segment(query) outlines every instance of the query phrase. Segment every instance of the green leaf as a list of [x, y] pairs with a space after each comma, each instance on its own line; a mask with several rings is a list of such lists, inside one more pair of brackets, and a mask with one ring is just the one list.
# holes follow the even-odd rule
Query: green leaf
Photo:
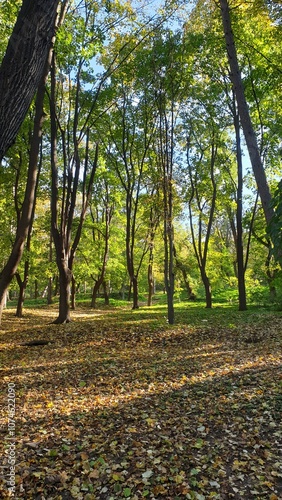
[[123, 492], [123, 496], [126, 498], [128, 498], [131, 494], [131, 489], [129, 488], [124, 488]]
[[194, 448], [201, 449], [203, 447], [204, 443], [203, 439], [199, 438], [193, 446]]

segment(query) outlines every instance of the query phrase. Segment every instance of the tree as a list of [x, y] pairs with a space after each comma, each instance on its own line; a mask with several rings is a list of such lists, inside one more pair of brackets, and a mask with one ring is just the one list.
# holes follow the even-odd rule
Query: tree
[[106, 270], [109, 257], [110, 231], [110, 227], [114, 211], [114, 201], [112, 192], [109, 182], [109, 175], [104, 171], [99, 183], [96, 180], [95, 189], [95, 206], [92, 202], [90, 209], [92, 224], [92, 234], [93, 238], [92, 249], [98, 258], [96, 274], [91, 273], [94, 283], [92, 294], [91, 307], [96, 308], [96, 304], [97, 296], [101, 286], [104, 285], [105, 281]]
[[[38, 179], [38, 157], [42, 134], [42, 129], [45, 116], [43, 110], [45, 91], [45, 87], [50, 67], [53, 51], [54, 33], [55, 19], [51, 30], [49, 17], [49, 22], [43, 17], [46, 23], [40, 22], [42, 15], [38, 11], [38, 6], [34, 13], [33, 24], [37, 20], [38, 24], [31, 25], [35, 28], [44, 30], [42, 35], [31, 33], [31, 41], [32, 52], [30, 55], [45, 56], [43, 63], [43, 68], [40, 75], [37, 66], [38, 63], [40, 67], [42, 63], [34, 60], [35, 68], [35, 73], [38, 79], [37, 83], [38, 87], [35, 104], [35, 111], [33, 129], [30, 148], [29, 161], [25, 194], [20, 217], [18, 221], [16, 234], [12, 250], [8, 260], [3, 269], [0, 276], [0, 322], [6, 295], [6, 291], [12, 279], [15, 274], [23, 252], [25, 241], [31, 226], [34, 210], [36, 190]], [[11, 75], [9, 72], [9, 65], [5, 59], [10, 55], [16, 65], [17, 58], [13, 53], [20, 42], [19, 34], [22, 30], [21, 23], [27, 23], [28, 8], [31, 2], [24, 2], [23, 7], [14, 31], [15, 35], [11, 37], [10, 42], [4, 60], [4, 68], [3, 73], [6, 84]], [[67, 6], [66, 0], [62, 7], [61, 14], [57, 25], [63, 21], [65, 10]], [[45, 12], [45, 16], [53, 14], [55, 16], [48, 2]], [[47, 36], [47, 47], [42, 53], [42, 42], [45, 47], [46, 42], [42, 36]], [[24, 34], [27, 36], [27, 26]], [[30, 73], [25, 77], [31, 78]], [[39, 3], [42, 8], [42, 2], [37, 2]], [[5, 115], [8, 120], [8, 113]], [[26, 41], [27, 44], [26, 51], [29, 45]], [[23, 52], [27, 57], [27, 52]], [[10, 144], [9, 139], [6, 144]], [[16, 128], [18, 129], [19, 121]], [[18, 69], [20, 72], [20, 65]]]
[[139, 240], [141, 247], [138, 258], [136, 255], [138, 246], [136, 245], [139, 226], [140, 197], [146, 175], [146, 169], [153, 136], [155, 130], [152, 115], [152, 106], [145, 92], [138, 96], [138, 104], [135, 100], [134, 89], [121, 83], [117, 97], [116, 108], [110, 115], [111, 120], [108, 124], [109, 130], [109, 142], [107, 150], [108, 157], [115, 170], [125, 194], [126, 232], [126, 256], [128, 273], [133, 292], [133, 309], [138, 308], [138, 276], [144, 257], [148, 250], [148, 242], [144, 235]]
[[36, 99], [34, 123], [33, 132], [30, 149], [29, 162], [25, 194], [20, 217], [18, 221], [16, 235], [11, 253], [0, 275], [0, 322], [1, 320], [3, 306], [5, 301], [6, 291], [12, 279], [15, 274], [23, 252], [24, 244], [32, 223], [32, 215], [34, 212], [35, 196], [38, 176], [37, 167], [37, 163], [40, 144], [42, 133], [42, 129], [44, 117], [43, 112], [43, 105], [45, 90], [45, 83], [49, 70], [49, 59], [45, 64], [45, 74], [39, 86]]
[[0, 69], [0, 161], [2, 160], [8, 149], [13, 143], [28, 110], [43, 74], [50, 48], [54, 40], [58, 4], [60, 0], [24, 0], [6, 50]]
[[271, 196], [259, 150], [257, 139], [246, 100], [245, 93], [238, 61], [237, 52], [233, 34], [231, 22], [229, 0], [219, 0], [226, 44], [227, 55], [230, 67], [230, 78], [232, 82], [237, 102], [240, 119], [253, 170], [261, 200], [267, 224], [270, 224], [274, 214], [273, 207], [271, 203]]
[[[78, 82], [73, 102], [70, 91], [69, 110], [74, 106], [74, 117], [72, 122], [67, 116], [66, 135], [63, 123], [64, 113], [61, 118], [56, 99], [57, 87], [56, 60], [54, 56], [51, 71], [51, 91], [49, 95], [51, 124], [51, 229], [56, 252], [56, 258], [59, 274], [60, 291], [59, 306], [59, 314], [54, 323], [60, 324], [70, 322], [70, 306], [71, 286], [73, 278], [73, 264], [77, 248], [80, 240], [82, 228], [91, 196], [93, 183], [98, 160], [98, 144], [96, 144], [94, 155], [91, 159], [89, 144], [90, 129], [80, 135], [78, 114], [80, 98], [80, 82], [79, 84], [81, 66], [78, 70], [77, 77]], [[62, 175], [63, 183], [61, 187], [62, 191], [61, 198], [59, 194], [59, 166], [57, 154], [58, 141], [59, 137], [62, 151], [63, 170]], [[82, 199], [78, 225], [73, 232], [73, 226], [80, 187], [82, 194]], [[73, 145], [66, 141], [66, 137], [72, 137]], [[82, 138], [85, 146], [81, 147]], [[82, 183], [79, 182], [82, 175]]]
[[[207, 146], [200, 144], [197, 138], [194, 146], [189, 136], [187, 146], [187, 160], [189, 175], [190, 190], [188, 203], [189, 209], [189, 217], [192, 240], [194, 251], [197, 259], [202, 280], [205, 289], [206, 303], [206, 308], [212, 308], [212, 303], [211, 286], [209, 278], [207, 274], [207, 264], [208, 250], [212, 226], [216, 207], [217, 189], [216, 165], [218, 156], [218, 139], [214, 124], [212, 124], [210, 142]], [[197, 230], [195, 230], [194, 223], [197, 213], [198, 225]], [[197, 155], [191, 159], [191, 152]]]

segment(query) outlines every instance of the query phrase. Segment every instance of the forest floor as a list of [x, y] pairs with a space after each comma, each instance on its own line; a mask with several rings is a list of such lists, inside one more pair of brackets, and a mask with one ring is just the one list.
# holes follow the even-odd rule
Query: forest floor
[[[282, 399], [281, 347], [282, 343], [282, 314], [259, 309], [240, 313], [231, 307], [217, 307], [207, 311], [202, 304], [178, 304], [176, 312], [176, 325], [167, 325], [165, 308], [160, 305], [133, 311], [128, 308], [103, 308], [93, 311], [82, 307], [73, 313], [73, 321], [65, 326], [49, 324], [55, 317], [55, 308], [28, 309], [23, 320], [16, 319], [12, 310], [4, 311], [0, 336], [1, 384], [1, 441], [2, 452], [0, 498], [10, 499], [7, 480], [13, 480], [13, 458], [16, 463], [15, 491], [12, 498], [57, 500], [86, 499], [160, 499], [169, 500], [186, 499], [263, 499], [276, 500], [282, 498], [282, 472], [281, 467], [282, 433], [281, 425]], [[21, 344], [36, 340], [49, 340], [47, 345], [29, 346]], [[13, 391], [15, 391], [15, 434], [13, 426]]]

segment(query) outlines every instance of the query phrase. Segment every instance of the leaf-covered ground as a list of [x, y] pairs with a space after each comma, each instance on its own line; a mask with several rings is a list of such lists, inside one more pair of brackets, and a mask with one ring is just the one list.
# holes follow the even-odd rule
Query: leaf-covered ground
[[[82, 308], [74, 313], [72, 323], [60, 326], [49, 324], [55, 313], [51, 309], [31, 310], [23, 320], [14, 319], [12, 311], [5, 311], [0, 336], [1, 382], [1, 440], [3, 449], [2, 472], [8, 461], [7, 388], [9, 383], [15, 383], [16, 401], [16, 498], [57, 500], [86, 499], [200, 499], [263, 499], [276, 500], [282, 498], [281, 439], [282, 386], [281, 365], [282, 313], [259, 312], [239, 313], [232, 309], [208, 311], [192, 305], [178, 311], [177, 325], [168, 326], [163, 307], [144, 308], [137, 311], [114, 309], [91, 311]], [[25, 346], [21, 343], [40, 339], [50, 340], [47, 345]], [[0, 498], [9, 498], [6, 481], [1, 481]]]

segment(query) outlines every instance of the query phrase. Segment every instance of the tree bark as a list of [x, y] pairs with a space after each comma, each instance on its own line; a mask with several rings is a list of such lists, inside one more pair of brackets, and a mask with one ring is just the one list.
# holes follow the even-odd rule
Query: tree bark
[[205, 271], [206, 270], [201, 269], [201, 276], [202, 280], [205, 290], [206, 308], [212, 308], [212, 300], [211, 287], [209, 279]]
[[103, 287], [104, 297], [106, 307], [107, 306], [109, 306], [109, 289], [105, 280], [104, 280], [102, 285]]
[[233, 84], [235, 94], [241, 123], [252, 167], [259, 193], [267, 224], [269, 225], [274, 213], [271, 203], [271, 196], [259, 150], [256, 134], [253, 126], [245, 96], [244, 88], [240, 71], [235, 43], [232, 29], [229, 4], [228, 0], [219, 0], [224, 31], [227, 53], [230, 69], [230, 78]]
[[14, 142], [20, 127], [30, 106], [32, 100], [41, 80], [48, 55], [55, 32], [56, 17], [59, 0], [24, 0], [20, 10], [0, 68], [0, 162], [13, 142]]
[[19, 288], [19, 295], [17, 304], [16, 317], [21, 318], [23, 317], [23, 306], [25, 297], [25, 293], [27, 285], [28, 279], [28, 261], [26, 261], [25, 266], [24, 274], [24, 278], [22, 281], [20, 274], [16, 272], [16, 277]]
[[1, 273], [0, 280], [0, 323], [1, 320], [6, 291], [16, 272], [24, 249], [24, 244], [29, 232], [32, 221], [32, 216], [34, 208], [38, 173], [38, 157], [44, 119], [43, 110], [43, 106], [45, 91], [45, 83], [49, 69], [49, 62], [45, 62], [45, 71], [38, 90], [36, 100], [33, 134], [31, 143], [29, 160], [28, 173], [26, 185], [25, 195], [20, 218], [18, 222], [17, 231], [14, 244], [9, 258]]
[[154, 286], [153, 267], [153, 263], [151, 255], [150, 254], [150, 259], [149, 261], [147, 274], [148, 284], [148, 294], [147, 305], [152, 307], [154, 291]]
[[245, 277], [244, 251], [243, 246], [243, 230], [242, 221], [243, 205], [242, 201], [243, 193], [243, 178], [242, 155], [241, 149], [240, 126], [239, 118], [234, 106], [234, 123], [236, 139], [236, 147], [237, 169], [238, 175], [237, 198], [237, 206], [236, 213], [237, 227], [236, 248], [237, 258], [238, 280], [239, 306], [239, 311], [245, 311], [247, 308], [246, 296]]
[[71, 288], [71, 309], [74, 310], [76, 309], [76, 290], [77, 292], [76, 285], [76, 281], [72, 273]]
[[139, 308], [138, 299], [138, 280], [137, 276], [134, 275], [132, 279], [132, 288], [133, 302], [132, 309], [137, 309]]
[[63, 259], [57, 259], [57, 263], [59, 272], [60, 294], [59, 303], [59, 315], [53, 323], [56, 324], [61, 324], [70, 322], [70, 303], [71, 291], [72, 273], [67, 264], [66, 259], [62, 258]]
[[102, 283], [102, 280], [99, 280], [99, 277], [95, 282], [93, 287], [92, 294], [91, 304], [91, 308], [96, 308], [96, 303], [99, 290]]

